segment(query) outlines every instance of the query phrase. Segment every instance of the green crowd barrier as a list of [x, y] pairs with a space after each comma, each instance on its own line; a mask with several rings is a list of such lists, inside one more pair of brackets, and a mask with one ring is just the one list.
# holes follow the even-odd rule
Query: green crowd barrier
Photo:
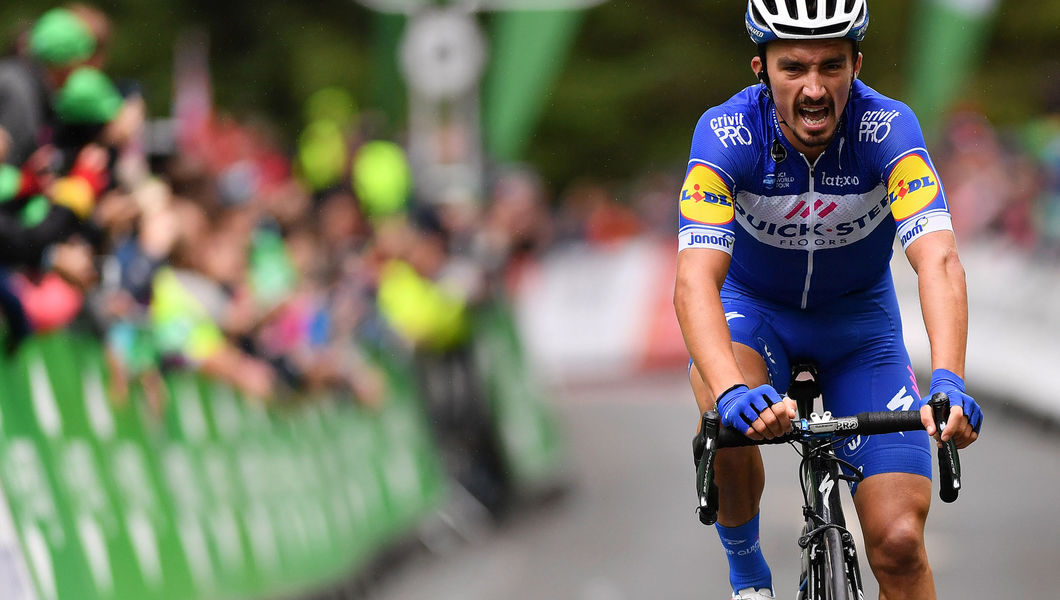
[[204, 600], [258, 598], [297, 594], [346, 579], [385, 545], [408, 533], [445, 500], [446, 481], [407, 365], [381, 354], [379, 360], [388, 382], [388, 396], [379, 411], [367, 410], [338, 395], [297, 399], [267, 408], [245, 399], [228, 386], [193, 373], [175, 372], [164, 375], [164, 409], [155, 415], [145, 387], [132, 383], [124, 400], [113, 394], [100, 343], [88, 335], [58, 333], [28, 339], [0, 365], [0, 487], [0, 583], [7, 598], [34, 600]]
[[168, 400], [164, 416], [165, 437], [160, 447], [168, 493], [175, 501], [176, 520], [197, 587], [211, 595], [233, 597], [255, 591], [260, 580], [248, 546], [249, 529], [239, 516], [246, 508], [246, 492], [233, 455], [238, 449], [238, 431], [231, 431], [224, 420], [225, 406], [235, 401], [208, 380], [191, 373], [172, 373], [165, 377]]
[[473, 348], [478, 372], [483, 376], [493, 419], [506, 468], [516, 489], [532, 489], [548, 483], [559, 467], [563, 454], [560, 431], [556, 418], [531, 373], [514, 316], [506, 303], [498, 301], [478, 308], [473, 314]]
[[[79, 361], [69, 367], [81, 375], [85, 416], [90, 426], [85, 437], [98, 450], [103, 481], [112, 494], [116, 508], [132, 546], [147, 597], [170, 599], [189, 598], [194, 592], [189, 564], [180, 541], [168, 495], [161, 493], [163, 486], [162, 472], [144, 424], [151, 418], [146, 411], [148, 406], [141, 388], [134, 386], [120, 402], [115, 402], [109, 391], [108, 375], [102, 350], [98, 342], [86, 337], [58, 336], [50, 340], [70, 350]], [[60, 402], [60, 406], [79, 407], [74, 395], [71, 402]]]
[[[150, 593], [149, 583], [156, 584], [144, 546], [137, 547], [124, 515], [120, 514], [116, 491], [104, 473], [104, 462], [100, 440], [113, 434], [114, 424], [109, 411], [100, 412], [100, 379], [84, 368], [89, 358], [79, 352], [79, 345], [66, 338], [47, 336], [26, 341], [5, 375], [6, 387], [5, 407], [20, 415], [8, 425], [18, 430], [4, 432], [17, 447], [6, 459], [28, 459], [21, 465], [36, 471], [30, 478], [40, 480], [40, 492], [47, 496], [57, 515], [42, 547], [31, 541], [35, 534], [30, 524], [22, 530], [40, 595], [48, 599], [72, 597], [103, 599], [145, 597]], [[17, 483], [9, 487], [6, 469], [3, 474], [16, 522], [24, 523], [36, 509], [33, 499], [20, 494]], [[18, 403], [31, 409], [28, 414], [13, 408]]]
[[[79, 540], [71, 533], [76, 531], [65, 498], [60, 496], [58, 478], [50, 452], [51, 446], [46, 440], [61, 435], [61, 423], [50, 382], [38, 349], [27, 344], [11, 363], [5, 364], [0, 377], [5, 392], [0, 408], [2, 419], [0, 426], [0, 471], [10, 521], [16, 535], [21, 541], [25, 563], [32, 579], [19, 581], [22, 597], [52, 600], [61, 597], [97, 598]], [[34, 382], [38, 388], [44, 388], [40, 401], [32, 402]]]

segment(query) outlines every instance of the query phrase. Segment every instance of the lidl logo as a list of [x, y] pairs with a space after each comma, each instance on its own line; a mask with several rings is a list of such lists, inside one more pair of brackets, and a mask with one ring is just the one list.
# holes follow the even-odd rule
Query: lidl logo
[[689, 172], [682, 189], [680, 205], [681, 215], [686, 219], [700, 223], [711, 225], [719, 225], [731, 222], [734, 217], [734, 205], [728, 187], [719, 175], [707, 166], [700, 164], [695, 164]]
[[896, 221], [900, 221], [920, 211], [929, 205], [938, 197], [940, 190], [935, 173], [920, 155], [910, 155], [900, 161], [891, 172], [888, 191], [893, 215]]

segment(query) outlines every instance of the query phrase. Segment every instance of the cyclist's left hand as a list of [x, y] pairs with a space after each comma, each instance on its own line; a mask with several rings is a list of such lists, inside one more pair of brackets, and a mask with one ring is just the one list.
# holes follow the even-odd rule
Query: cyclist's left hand
[[983, 415], [979, 406], [971, 396], [966, 393], [963, 380], [957, 375], [945, 369], [935, 369], [932, 374], [929, 397], [939, 392], [947, 393], [950, 403], [950, 413], [946, 427], [939, 436], [935, 428], [930, 406], [926, 404], [921, 409], [922, 419], [929, 434], [942, 442], [953, 439], [959, 449], [966, 447], [977, 440], [983, 421]]

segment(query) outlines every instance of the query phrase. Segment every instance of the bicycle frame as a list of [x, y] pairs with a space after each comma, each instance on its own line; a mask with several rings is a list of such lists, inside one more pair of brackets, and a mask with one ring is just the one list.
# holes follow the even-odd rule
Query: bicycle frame
[[[863, 596], [862, 582], [854, 538], [847, 529], [840, 496], [841, 481], [861, 481], [860, 473], [852, 467], [853, 476], [841, 472], [839, 459], [835, 456], [830, 437], [800, 441], [802, 460], [800, 472], [804, 501], [803, 514], [805, 522], [798, 544], [802, 549], [802, 571], [797, 600], [860, 600]], [[820, 395], [814, 373], [808, 368], [803, 371], [809, 373], [813, 379], [793, 379], [788, 395], [796, 401], [800, 416], [811, 415], [811, 421], [816, 415], [813, 411], [814, 400]]]
[[[819, 416], [811, 411], [820, 392], [816, 379], [816, 370], [811, 366], [800, 365], [795, 368], [787, 395], [796, 401], [800, 417], [794, 423], [790, 433], [768, 440], [752, 440], [738, 430], [722, 426], [718, 412], [707, 411], [702, 416], [700, 433], [693, 439], [693, 453], [696, 460], [700, 521], [711, 526], [717, 521], [718, 500], [717, 489], [713, 481], [715, 455], [719, 448], [769, 444], [790, 443], [801, 450], [800, 480], [802, 484], [805, 524], [798, 543], [803, 550], [803, 571], [797, 600], [863, 600], [862, 580], [853, 537], [845, 526], [838, 483], [842, 481], [859, 482], [863, 477], [859, 470], [836, 456], [832, 444], [851, 435], [870, 435], [923, 429], [919, 411], [884, 411], [860, 413], [854, 416], [834, 418], [827, 412]], [[941, 499], [946, 502], [955, 502], [961, 487], [961, 471], [955, 443], [952, 439], [940, 446], [938, 454]], [[949, 414], [949, 401], [945, 394], [937, 393], [929, 400], [937, 430], [944, 430]]]

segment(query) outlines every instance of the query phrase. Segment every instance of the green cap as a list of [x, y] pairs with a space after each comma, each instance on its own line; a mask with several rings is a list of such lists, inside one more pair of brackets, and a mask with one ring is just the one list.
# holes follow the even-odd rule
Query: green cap
[[358, 150], [352, 165], [352, 183], [362, 208], [368, 216], [377, 217], [390, 215], [403, 211], [412, 187], [411, 170], [404, 151], [399, 145], [386, 141], [373, 141], [365, 144]]
[[60, 119], [67, 123], [78, 124], [100, 124], [110, 122], [118, 113], [122, 104], [122, 98], [116, 87], [106, 75], [96, 69], [89, 67], [81, 67], [71, 74], [61, 89], [55, 101], [55, 109]]
[[54, 65], [66, 65], [90, 57], [96, 49], [96, 40], [85, 22], [68, 9], [56, 8], [43, 14], [30, 31], [29, 43], [31, 54], [42, 62]]
[[21, 173], [19, 169], [9, 164], [2, 164], [0, 167], [0, 203], [6, 202], [14, 197], [20, 188], [21, 182]]
[[35, 227], [45, 220], [51, 209], [51, 203], [45, 196], [37, 195], [30, 199], [22, 209], [20, 216], [20, 221], [23, 226], [28, 228]]

